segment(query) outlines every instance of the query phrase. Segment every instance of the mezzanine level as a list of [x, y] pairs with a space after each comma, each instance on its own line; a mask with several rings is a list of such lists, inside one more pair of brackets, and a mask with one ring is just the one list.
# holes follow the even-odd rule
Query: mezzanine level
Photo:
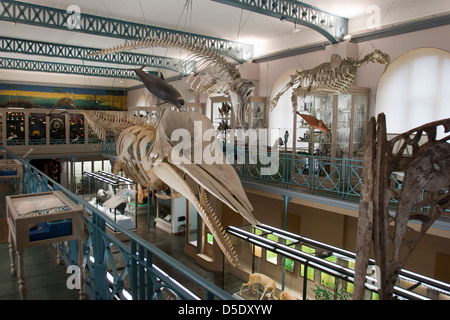
[[[9, 152], [9, 157], [16, 158], [23, 164], [24, 171], [23, 184], [25, 193], [33, 193], [54, 190], [62, 190], [73, 201], [84, 208], [86, 228], [88, 236], [85, 241], [84, 248], [86, 275], [86, 290], [90, 299], [152, 299], [170, 296], [179, 299], [209, 299], [213, 297], [217, 299], [234, 299], [232, 293], [236, 292], [236, 280], [233, 288], [223, 288], [224, 280], [221, 288], [206, 280], [141, 237], [117, 225], [100, 211], [51, 179], [19, 157]], [[344, 200], [313, 193], [300, 192], [293, 188], [287, 188], [283, 185], [287, 180], [283, 181], [279, 187], [271, 184], [251, 181], [248, 177], [243, 182], [244, 186], [277, 193], [281, 196], [290, 197], [305, 197], [312, 201], [316, 201], [320, 199], [329, 205], [334, 204], [355, 209], [358, 202], [351, 199]], [[77, 257], [76, 248], [69, 243], [64, 243], [62, 247], [66, 265], [75, 264]], [[108, 230], [108, 226], [113, 225], [121, 235], [120, 240]], [[177, 278], [158, 266], [162, 263], [177, 273]], [[419, 294], [404, 294], [407, 299], [427, 299]], [[336, 187], [326, 188], [315, 188], [320, 193], [332, 191]], [[256, 175], [251, 173], [256, 171], [247, 170], [253, 180]], [[320, 269], [321, 264], [314, 260], [316, 268]], [[240, 166], [241, 174], [242, 178], [244, 166]], [[323, 269], [327, 270], [327, 265], [324, 261]], [[224, 271], [222, 277], [231, 274]], [[184, 280], [181, 286], [180, 275]], [[352, 280], [347, 275], [346, 280]]]

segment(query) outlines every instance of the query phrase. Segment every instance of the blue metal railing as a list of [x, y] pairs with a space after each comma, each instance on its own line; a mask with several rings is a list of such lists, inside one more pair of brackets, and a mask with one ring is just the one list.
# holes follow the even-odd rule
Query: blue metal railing
[[[286, 153], [281, 153], [272, 155], [262, 154], [264, 165], [260, 160], [261, 154], [256, 154], [246, 150], [237, 152], [240, 161], [236, 160], [233, 165], [235, 169], [242, 181], [249, 181], [273, 185], [290, 189], [300, 189], [307, 192], [340, 198], [346, 200], [352, 200], [359, 201], [362, 181], [362, 174], [363, 164], [362, 160], [352, 159], [334, 158], [322, 157], [309, 155]], [[278, 168], [275, 173], [268, 175], [263, 173], [262, 169], [270, 167], [272, 163], [276, 163]]]
[[[205, 279], [162, 251], [135, 234], [117, 224], [103, 213], [19, 157], [8, 151], [8, 157], [19, 160], [23, 165], [23, 193], [33, 193], [59, 190], [84, 209], [87, 235], [83, 245], [83, 250], [85, 273], [85, 289], [87, 296], [91, 299], [131, 299], [135, 300], [154, 299], [162, 299], [169, 293], [171, 297], [185, 300], [208, 299], [233, 300], [232, 296], [215, 285]], [[66, 265], [78, 264], [78, 251], [76, 241], [70, 241], [62, 244], [62, 255]], [[175, 272], [177, 277], [189, 282], [190, 291], [172, 276], [166, 273], [158, 264], [168, 265]], [[120, 240], [107, 230], [108, 225], [119, 231], [125, 240]]]

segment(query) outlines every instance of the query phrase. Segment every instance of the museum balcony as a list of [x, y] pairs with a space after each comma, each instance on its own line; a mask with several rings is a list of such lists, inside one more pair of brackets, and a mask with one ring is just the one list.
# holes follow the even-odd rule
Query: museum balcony
[[[198, 240], [197, 235], [188, 228], [180, 220], [167, 223], [159, 211], [157, 218], [151, 217], [150, 203], [143, 214], [135, 214], [133, 221], [135, 228], [125, 227], [124, 221], [118, 221], [115, 216], [107, 215], [91, 202], [93, 182], [87, 177], [110, 180], [110, 177], [98, 177], [101, 172], [110, 172], [116, 157], [115, 142], [111, 139], [99, 141], [84, 121], [83, 116], [72, 110], [48, 116], [18, 110], [1, 112], [2, 126], [2, 156], [19, 162], [22, 177], [18, 180], [11, 169], [3, 177], [16, 188], [7, 195], [18, 193], [29, 194], [60, 191], [84, 210], [86, 238], [83, 247], [86, 274], [86, 296], [90, 299], [240, 299], [236, 294], [248, 273], [264, 270], [260, 259], [247, 260], [248, 256], [264, 255], [277, 271], [283, 263], [282, 273], [276, 279], [279, 288], [284, 288], [290, 278], [301, 277], [303, 281], [296, 281], [298, 297], [311, 298], [318, 279], [326, 279], [343, 288], [352, 283], [354, 254], [335, 246], [298, 236], [295, 232], [285, 234], [286, 238], [278, 237], [298, 222], [288, 209], [299, 204], [331, 212], [335, 215], [345, 215], [357, 217], [362, 183], [363, 161], [358, 159], [332, 158], [289, 152], [269, 153], [254, 153], [247, 150], [224, 148], [248, 195], [257, 203], [261, 197], [276, 199], [277, 210], [281, 212], [282, 223], [278, 229], [267, 225], [255, 230], [229, 220], [226, 225], [233, 242], [240, 244], [238, 250], [246, 266], [238, 272], [220, 260], [220, 268], [204, 268], [211, 257], [194, 251], [194, 259], [186, 254], [185, 246]], [[41, 275], [50, 281], [47, 288], [57, 285], [61, 287], [60, 297], [77, 298], [73, 290], [68, 290], [65, 281], [68, 275], [64, 267], [58, 266], [48, 257], [55, 256], [56, 247], [25, 250], [25, 260], [30, 262], [29, 272]], [[446, 283], [406, 271], [396, 289], [397, 296], [403, 299], [447, 299], [450, 288]], [[64, 241], [60, 249], [65, 267], [76, 264], [78, 251], [71, 241]], [[433, 233], [449, 238], [450, 222], [447, 217], [441, 217], [432, 227]], [[398, 191], [402, 185], [401, 172], [391, 175], [391, 188]], [[3, 270], [8, 268], [8, 245], [4, 243], [0, 247]], [[376, 299], [376, 287], [368, 283], [367, 288], [367, 299]], [[332, 262], [327, 256], [317, 260], [315, 252], [335, 252]], [[52, 299], [50, 295], [41, 294], [40, 288], [31, 291], [30, 296]], [[395, 210], [398, 200], [393, 196], [389, 209]], [[17, 288], [17, 278], [13, 277], [9, 288]], [[51, 267], [41, 274], [39, 268], [50, 263]], [[58, 174], [52, 174], [52, 164], [59, 168]], [[55, 277], [49, 277], [47, 270], [54, 270]], [[35, 279], [30, 286], [43, 282]], [[334, 226], [337, 234], [345, 232]], [[54, 163], [40, 161], [53, 158]], [[7, 233], [5, 224], [1, 234]], [[304, 278], [300, 273], [309, 275]], [[162, 231], [162, 225], [168, 232]]]
[[[15, 187], [11, 193], [33, 194], [60, 190], [85, 212], [85, 229], [86, 237], [82, 248], [85, 262], [85, 290], [87, 299], [242, 299], [238, 293], [244, 274], [261, 270], [261, 260], [254, 258], [262, 254], [275, 256], [275, 264], [283, 261], [282, 276], [278, 286], [283, 289], [293, 271], [308, 275], [299, 280], [298, 297], [309, 298], [314, 295], [314, 282], [321, 278], [331, 282], [335, 291], [350, 288], [354, 274], [353, 268], [355, 255], [350, 252], [267, 225], [235, 227], [229, 225], [227, 229], [245, 266], [238, 272], [226, 263], [221, 270], [207, 270], [188, 257], [182, 248], [185, 241], [184, 235], [171, 235], [157, 228], [150, 226], [146, 215], [138, 216], [138, 228], [130, 230], [105, 214], [78, 194], [61, 185], [20, 157], [2, 148], [5, 157], [19, 161], [23, 176], [20, 180], [13, 175], [4, 177]], [[325, 204], [357, 210], [361, 179], [360, 172], [362, 165], [361, 161], [345, 159], [327, 159], [303, 156], [299, 157], [280, 155], [278, 171], [269, 177], [260, 175], [261, 167], [236, 164], [236, 169], [242, 180], [244, 187], [263, 192], [271, 192], [281, 197], [300, 197], [314, 202], [321, 201]], [[54, 257], [57, 247], [35, 248], [25, 254], [30, 272], [56, 282], [43, 286], [49, 291], [54, 285], [62, 291], [58, 298], [78, 299], [77, 293], [67, 289], [67, 275], [66, 267], [77, 263], [78, 251], [71, 241], [65, 241], [60, 247], [64, 268], [55, 264]], [[396, 288], [396, 296], [401, 299], [448, 299], [450, 295], [450, 285], [403, 269], [402, 275]], [[366, 289], [368, 299], [376, 299], [376, 278], [368, 278]], [[3, 269], [8, 269], [8, 247], [5, 243], [0, 247]], [[52, 299], [51, 295], [38, 288], [30, 292], [31, 298]], [[104, 157], [114, 149], [113, 144], [99, 145]], [[9, 288], [17, 287], [17, 278], [12, 276]], [[52, 269], [48, 269], [41, 275], [38, 270], [44, 265], [50, 265]], [[34, 277], [34, 284], [31, 280], [30, 287], [40, 282], [39, 277]], [[49, 278], [48, 270], [54, 269], [53, 275]], [[19, 298], [17, 294], [5, 299]], [[332, 181], [332, 174], [340, 178]], [[443, 227], [447, 227], [447, 222], [442, 220]], [[247, 255], [247, 250], [255, 250]], [[319, 253], [329, 253], [322, 257]]]

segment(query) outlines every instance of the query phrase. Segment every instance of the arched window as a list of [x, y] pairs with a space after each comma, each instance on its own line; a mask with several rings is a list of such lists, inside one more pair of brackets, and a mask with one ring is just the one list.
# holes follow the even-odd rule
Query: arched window
[[420, 48], [409, 51], [393, 61], [381, 78], [378, 85], [376, 97], [376, 115], [382, 112], [386, 114], [387, 133], [401, 133], [430, 122], [450, 117], [450, 53], [441, 49], [431, 48]]

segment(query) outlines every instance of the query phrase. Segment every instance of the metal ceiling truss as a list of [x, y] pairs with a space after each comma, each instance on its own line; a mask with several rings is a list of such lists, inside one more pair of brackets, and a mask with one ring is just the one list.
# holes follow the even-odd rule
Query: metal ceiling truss
[[52, 57], [72, 59], [79, 59], [89, 61], [94, 61], [104, 63], [108, 63], [123, 64], [137, 66], [143, 66], [161, 68], [177, 72], [185, 76], [195, 70], [195, 61], [183, 61], [179, 59], [158, 56], [146, 55], [125, 52], [102, 56], [91, 56], [87, 57], [87, 55], [100, 49], [65, 45], [52, 43], [12, 38], [0, 37], [0, 52], [7, 52]]
[[[126, 79], [134, 79], [139, 80], [133, 71], [134, 70], [128, 69], [95, 66], [91, 65], [85, 65], [71, 64], [51, 62], [31, 60], [7, 58], [0, 57], [0, 69], [8, 69], [26, 71], [31, 71], [55, 73], [62, 73], [76, 75], [83, 75], [103, 77], [108, 77]], [[149, 72], [155, 75], [158, 74], [154, 72]]]
[[281, 20], [285, 20], [311, 28], [323, 35], [332, 43], [337, 43], [342, 40], [344, 36], [348, 33], [348, 19], [325, 11], [311, 5], [294, 0], [211, 0], [213, 1], [237, 7], [262, 14], [277, 18]]
[[239, 63], [244, 62], [244, 55], [247, 51], [253, 53], [253, 46], [228, 40], [175, 30], [148, 25], [102, 17], [78, 12], [71, 11], [70, 7], [66, 10], [54, 8], [11, 0], [1, 0], [0, 11], [0, 20], [68, 31], [72, 31], [101, 36], [131, 40], [142, 39], [149, 36], [155, 39], [164, 40], [173, 35], [181, 37], [188, 43], [204, 46], [215, 49]]

